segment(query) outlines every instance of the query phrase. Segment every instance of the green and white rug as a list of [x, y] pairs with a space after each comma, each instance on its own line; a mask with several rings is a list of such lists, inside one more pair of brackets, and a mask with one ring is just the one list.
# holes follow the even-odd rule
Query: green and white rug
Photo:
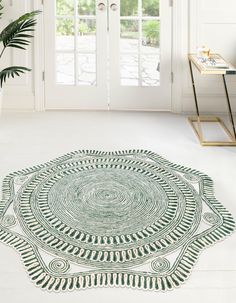
[[203, 249], [226, 237], [233, 232], [235, 224], [231, 215], [214, 197], [212, 180], [204, 174], [192, 169], [173, 164], [152, 152], [140, 150], [132, 150], [107, 153], [87, 150], [73, 152], [45, 164], [13, 173], [5, 178], [3, 184], [3, 198], [0, 204], [0, 241], [15, 248], [20, 254], [25, 267], [35, 285], [51, 291], [63, 291], [95, 287], [116, 286], [123, 286], [141, 289], [161, 291], [171, 290], [183, 284], [189, 276]]

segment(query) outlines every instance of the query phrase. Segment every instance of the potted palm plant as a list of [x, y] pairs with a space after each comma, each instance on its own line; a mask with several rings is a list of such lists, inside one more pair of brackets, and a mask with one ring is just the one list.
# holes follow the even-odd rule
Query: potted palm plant
[[[1, 61], [3, 56], [5, 52], [8, 48], [15, 48], [25, 50], [30, 43], [30, 39], [34, 37], [33, 36], [34, 29], [36, 22], [35, 16], [41, 12], [37, 10], [25, 14], [21, 16], [17, 19], [13, 21], [0, 32], [0, 43], [1, 47], [0, 54], [0, 67], [1, 65]], [[4, 84], [8, 78], [14, 78], [26, 72], [32, 71], [31, 69], [26, 67], [20, 66], [11, 66], [0, 70], [0, 111], [1, 113], [2, 92]], [[4, 8], [2, 4], [2, 0], [0, 0], [0, 20], [2, 17]]]

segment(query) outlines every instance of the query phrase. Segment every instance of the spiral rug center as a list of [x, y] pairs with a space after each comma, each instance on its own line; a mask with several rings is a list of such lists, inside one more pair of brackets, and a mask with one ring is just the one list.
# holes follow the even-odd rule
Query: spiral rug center
[[213, 196], [213, 181], [204, 174], [188, 168], [173, 164], [152, 152], [139, 150], [117, 152], [75, 151], [45, 164], [10, 174], [3, 181], [3, 199], [0, 203], [0, 241], [12, 246], [21, 254], [25, 267], [34, 283], [44, 289], [58, 291], [101, 286], [123, 286], [153, 290], [167, 290], [180, 286], [188, 277], [202, 250], [233, 232], [235, 223], [228, 211]]
[[159, 184], [150, 178], [144, 176], [140, 173], [123, 169], [99, 168], [93, 167], [88, 171], [75, 173], [68, 176], [63, 174], [51, 188], [47, 196], [48, 206], [57, 217], [69, 226], [90, 234], [94, 236], [114, 236], [135, 233], [150, 225], [163, 215], [167, 207], [165, 191]]

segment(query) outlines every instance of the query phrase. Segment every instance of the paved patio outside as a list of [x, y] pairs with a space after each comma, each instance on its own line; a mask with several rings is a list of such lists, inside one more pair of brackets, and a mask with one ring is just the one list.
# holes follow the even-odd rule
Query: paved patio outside
[[[155, 86], [159, 84], [160, 74], [158, 70], [160, 59], [160, 52], [159, 48], [142, 45], [141, 50], [141, 54], [138, 54], [138, 39], [129, 39], [121, 38], [120, 43], [121, 56], [120, 61], [121, 66], [120, 70], [121, 78], [121, 85], [127, 85], [136, 86], [140, 85], [147, 86]], [[96, 85], [96, 35], [78, 36], [78, 85]], [[57, 83], [72, 85], [74, 84], [74, 36], [57, 36], [56, 47], [61, 53], [57, 53]], [[140, 60], [141, 68], [139, 72], [139, 62]]]

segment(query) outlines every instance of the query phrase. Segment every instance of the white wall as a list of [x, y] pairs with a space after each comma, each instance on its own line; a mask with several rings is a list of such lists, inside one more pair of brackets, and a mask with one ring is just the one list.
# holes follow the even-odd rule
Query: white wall
[[[32, 110], [34, 107], [34, 77], [33, 73], [27, 73], [27, 74], [14, 80], [9, 80], [7, 85], [4, 90], [4, 108], [11, 109], [23, 109]], [[9, 49], [6, 50], [4, 58], [3, 63], [1, 61], [1, 67], [6, 67], [9, 65], [22, 65], [27, 67], [32, 68], [33, 64], [33, 48], [31, 45], [25, 53], [19, 50], [15, 50], [13, 51]], [[26, 11], [32, 9], [30, 1], [5, 0], [3, 1], [4, 7], [4, 16], [1, 22], [1, 28], [11, 21], [15, 19], [20, 14], [22, 14]]]
[[[189, 73], [189, 66], [186, 58], [188, 52], [196, 52], [197, 47], [203, 45], [208, 45], [213, 52], [222, 54], [224, 58], [236, 66], [236, 0], [231, 0], [174, 0], [176, 6], [182, 3], [182, 28], [182, 36], [178, 32], [176, 35], [182, 42], [179, 47], [181, 66], [176, 74], [177, 84], [180, 89], [174, 88], [180, 98], [176, 98], [176, 104], [175, 108], [179, 111], [188, 112], [194, 110], [194, 106], [192, 90]], [[222, 112], [227, 111], [222, 76], [201, 76], [195, 71], [196, 78], [197, 92], [199, 96], [200, 109], [205, 112]], [[236, 111], [236, 76], [227, 76], [231, 98], [233, 110]], [[178, 77], [182, 80], [178, 82]], [[188, 18], [184, 17], [188, 14]]]
[[[189, 75], [189, 71], [187, 59], [187, 53], [196, 51], [197, 46], [207, 44], [213, 51], [221, 53], [227, 60], [236, 65], [236, 0], [174, 0], [174, 6], [173, 13], [174, 17], [173, 36], [173, 68], [174, 74], [173, 97], [172, 103], [174, 112], [189, 112], [194, 110], [191, 85]], [[5, 89], [4, 109], [9, 110], [43, 110], [43, 84], [42, 80], [43, 60], [43, 44], [42, 19], [38, 26], [35, 39], [32, 45], [26, 52], [14, 51], [8, 52], [3, 65], [12, 64], [22, 64], [33, 68], [34, 72], [17, 79], [9, 81]], [[202, 111], [211, 111], [222, 112], [227, 110], [224, 98], [223, 84], [221, 77], [207, 76], [203, 76], [199, 77], [197, 73], [197, 87]], [[5, 0], [5, 18], [1, 22], [1, 27], [11, 20], [22, 14], [26, 11], [41, 8], [41, 0]], [[234, 111], [236, 111], [236, 76], [228, 76], [229, 80], [230, 93], [233, 97], [232, 101]]]
[[[39, 63], [39, 60], [34, 60], [36, 54], [40, 52], [40, 48], [39, 44], [40, 40], [40, 25], [37, 28], [37, 37], [29, 47], [28, 46], [26, 51], [14, 49], [15, 50], [9, 49], [6, 50], [1, 64], [1, 68], [11, 65], [16, 65], [25, 66], [33, 69], [33, 71], [14, 79], [9, 79], [6, 86], [4, 88], [4, 93], [3, 108], [7, 110], [12, 110], [31, 111], [40, 107], [37, 104], [37, 100], [43, 93], [40, 85], [41, 77], [41, 72], [38, 67]], [[9, 22], [14, 20], [21, 15], [25, 13], [39, 8], [41, 1], [27, 0], [3, 0], [4, 10], [4, 14], [3, 18], [0, 22], [0, 27], [1, 29], [6, 26]]]

